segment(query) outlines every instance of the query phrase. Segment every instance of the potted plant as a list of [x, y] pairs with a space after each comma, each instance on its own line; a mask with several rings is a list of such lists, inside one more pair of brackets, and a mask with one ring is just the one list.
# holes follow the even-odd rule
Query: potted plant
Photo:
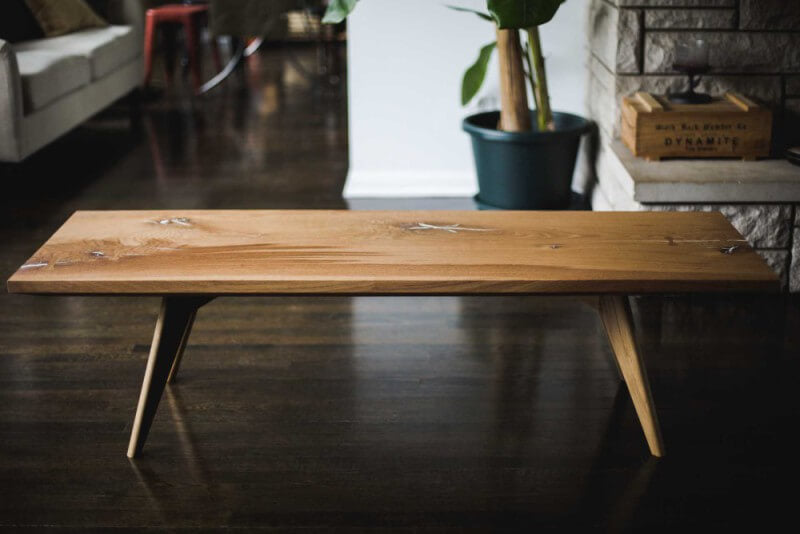
[[[550, 21], [565, 0], [487, 0], [487, 11], [483, 12], [457, 7], [452, 9], [473, 13], [496, 26], [497, 41], [481, 48], [477, 60], [465, 73], [462, 84], [462, 104], [466, 105], [474, 98], [483, 84], [492, 54], [497, 50], [500, 69], [501, 110], [468, 116], [463, 123], [463, 128], [471, 135], [479, 183], [478, 201], [485, 207], [509, 209], [564, 209], [570, 204], [572, 178], [581, 135], [588, 131], [589, 121], [576, 115], [551, 111], [546, 73], [538, 27]], [[344, 20], [356, 6], [359, 0], [330, 0], [323, 22], [338, 23]], [[528, 84], [534, 97], [535, 110], [531, 112], [528, 102]], [[522, 33], [526, 37], [524, 47], [521, 41]]]

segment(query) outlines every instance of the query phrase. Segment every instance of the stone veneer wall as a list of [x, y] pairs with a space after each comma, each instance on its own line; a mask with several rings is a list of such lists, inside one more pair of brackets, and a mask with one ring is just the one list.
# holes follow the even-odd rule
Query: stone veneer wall
[[[640, 89], [659, 94], [685, 89], [686, 77], [672, 71], [675, 44], [701, 38], [710, 44], [710, 61], [714, 70], [701, 81], [701, 90], [718, 95], [733, 89], [772, 107], [774, 115], [773, 152], [780, 155], [787, 146], [800, 146], [800, 0], [590, 0], [590, 46], [587, 109], [598, 125], [599, 141], [595, 172], [604, 184], [614, 184], [613, 174], [620, 172], [618, 160], [611, 162], [610, 142], [620, 136], [620, 99]], [[785, 287], [800, 293], [800, 208], [791, 204], [766, 204], [754, 198], [752, 204], [657, 204], [642, 204], [607, 186], [593, 196], [594, 209], [697, 210], [720, 209], [782, 277]]]
[[776, 133], [773, 144], [777, 150], [800, 144], [800, 0], [591, 0], [590, 28], [591, 38], [589, 109], [606, 137], [617, 138], [619, 133], [619, 105], [621, 97], [637, 90], [662, 93], [683, 89], [687, 78], [672, 71], [675, 44], [693, 39], [702, 39], [710, 44], [710, 61], [714, 70], [701, 82], [700, 88], [715, 95], [735, 90], [771, 106], [775, 114]]

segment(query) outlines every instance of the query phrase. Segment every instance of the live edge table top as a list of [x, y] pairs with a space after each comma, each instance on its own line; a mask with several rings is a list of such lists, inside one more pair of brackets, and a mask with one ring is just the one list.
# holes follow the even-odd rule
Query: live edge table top
[[211, 295], [242, 294], [276, 295], [283, 294], [391, 294], [422, 295], [590, 293], [640, 293], [777, 290], [779, 282], [771, 270], [720, 213], [481, 212], [435, 211], [192, 211], [78, 211], [7, 281], [10, 293], [48, 294]]

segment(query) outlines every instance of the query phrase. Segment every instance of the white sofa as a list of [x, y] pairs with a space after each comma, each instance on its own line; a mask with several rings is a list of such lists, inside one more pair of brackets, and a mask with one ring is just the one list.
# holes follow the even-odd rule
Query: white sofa
[[112, 26], [85, 30], [58, 37], [41, 39], [13, 44], [0, 40], [0, 161], [19, 162], [49, 143], [77, 126], [121, 97], [139, 88], [143, 73], [143, 12], [140, 0], [111, 0], [107, 17]]

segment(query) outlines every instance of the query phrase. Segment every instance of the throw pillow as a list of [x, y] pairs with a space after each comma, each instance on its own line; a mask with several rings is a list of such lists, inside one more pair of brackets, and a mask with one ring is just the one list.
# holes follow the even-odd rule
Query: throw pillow
[[13, 43], [37, 39], [44, 37], [43, 33], [24, 0], [0, 0], [0, 39]]
[[54, 37], [89, 28], [109, 26], [107, 22], [96, 14], [84, 0], [25, 0], [39, 24], [46, 37]]

